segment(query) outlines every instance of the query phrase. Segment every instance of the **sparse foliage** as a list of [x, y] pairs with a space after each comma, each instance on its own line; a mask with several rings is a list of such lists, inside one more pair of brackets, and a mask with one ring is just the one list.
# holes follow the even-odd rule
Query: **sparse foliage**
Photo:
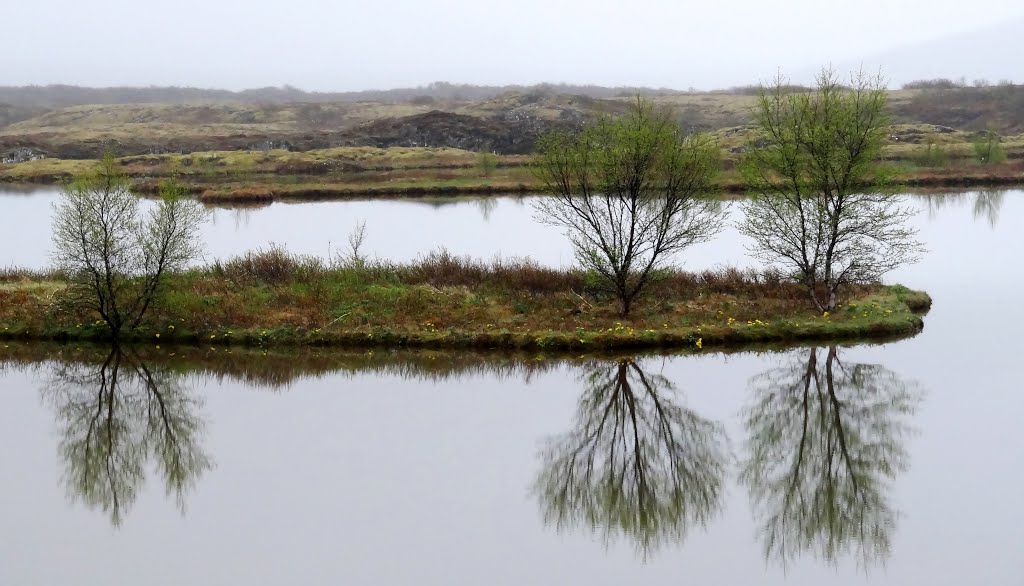
[[201, 250], [197, 231], [207, 215], [199, 203], [185, 197], [181, 187], [171, 183], [162, 186], [160, 202], [146, 214], [142, 212], [139, 198], [131, 193], [126, 178], [118, 172], [114, 159], [107, 155], [95, 173], [77, 180], [63, 188], [61, 200], [55, 205], [53, 227], [53, 260], [70, 278], [64, 301], [79, 309], [93, 310], [107, 325], [115, 339], [126, 328], [135, 328], [141, 323], [148, 309], [159, 296], [165, 273], [181, 269], [198, 257]]
[[214, 465], [202, 445], [205, 423], [201, 415], [203, 401], [181, 384], [183, 377], [168, 367], [146, 364], [128, 350], [115, 346], [102, 363], [54, 362], [51, 367], [51, 375], [43, 388], [43, 396], [55, 409], [59, 423], [59, 454], [65, 465], [63, 480], [71, 497], [108, 514], [113, 525], [119, 526], [137, 498], [148, 471], [156, 473], [163, 481], [167, 494], [175, 496], [179, 509], [184, 512], [187, 496], [204, 473]]
[[979, 133], [973, 142], [973, 146], [976, 158], [981, 164], [998, 164], [1006, 161], [1006, 154], [1001, 142], [1001, 136], [992, 129], [988, 129]]
[[497, 157], [494, 153], [486, 151], [478, 153], [478, 158], [477, 165], [482, 175], [485, 177], [491, 176], [496, 169], [498, 161]]
[[362, 251], [363, 246], [366, 238], [366, 225], [365, 220], [361, 220], [356, 223], [354, 228], [348, 237], [348, 250], [343, 259], [343, 262], [351, 266], [362, 267], [366, 265], [366, 258]]
[[764, 145], [748, 154], [741, 170], [754, 196], [744, 204], [745, 218], [739, 229], [753, 240], [750, 253], [768, 264], [781, 267], [804, 284], [814, 305], [822, 312], [835, 309], [841, 288], [849, 284], [875, 281], [894, 268], [916, 260], [923, 250], [916, 238], [917, 231], [906, 224], [915, 213], [893, 192], [888, 169], [879, 163], [887, 127], [885, 86], [881, 79], [857, 72], [846, 87], [840, 84], [834, 72], [827, 69], [820, 73], [814, 93], [788, 94], [785, 79], [780, 76], [760, 93], [753, 113]]
[[597, 275], [603, 286], [617, 297], [622, 315], [628, 315], [636, 299], [661, 268], [667, 268], [669, 257], [693, 244], [711, 239], [721, 228], [725, 215], [719, 203], [706, 198], [719, 164], [719, 150], [705, 134], [686, 135], [670, 114], [639, 98], [630, 112], [619, 119], [604, 118], [575, 134], [556, 132], [541, 139], [532, 169], [551, 197], [542, 199], [536, 206], [540, 221], [565, 229], [581, 266]]
[[936, 167], [940, 168], [945, 167], [949, 164], [949, 156], [945, 149], [940, 145], [936, 144], [932, 141], [928, 141], [924, 149], [913, 159], [918, 166], [925, 167]]
[[691, 528], [703, 526], [720, 511], [728, 456], [728, 441], [723, 425], [699, 415], [681, 403], [677, 387], [665, 376], [644, 371], [632, 358], [610, 362], [596, 361], [584, 366], [580, 379], [587, 386], [580, 400], [576, 424], [570, 432], [549, 439], [541, 455], [545, 461], [534, 487], [546, 522], [564, 530], [581, 527], [602, 535], [608, 543], [619, 537], [631, 540], [646, 557], [667, 542], [681, 542]]
[[891, 536], [899, 516], [890, 503], [889, 492], [892, 480], [908, 467], [905, 440], [912, 432], [909, 422], [922, 397], [917, 386], [880, 365], [843, 362], [838, 347], [812, 348], [793, 354], [789, 363], [756, 376], [750, 382], [752, 397], [742, 416], [749, 436], [738, 479], [748, 487], [767, 558], [776, 558], [784, 565], [805, 551], [836, 564], [844, 556], [854, 556], [863, 566], [885, 561], [891, 551]]

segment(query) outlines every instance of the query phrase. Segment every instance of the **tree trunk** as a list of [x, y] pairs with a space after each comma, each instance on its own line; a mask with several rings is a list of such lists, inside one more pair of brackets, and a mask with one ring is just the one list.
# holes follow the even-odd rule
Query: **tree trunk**
[[838, 283], [829, 283], [828, 288], [828, 298], [827, 302], [825, 306], [825, 311], [834, 311], [838, 303], [838, 299], [837, 292], [839, 285]]
[[807, 287], [809, 297], [816, 308], [820, 312], [828, 311], [825, 306], [819, 298], [819, 294], [816, 286], [810, 283]]
[[633, 300], [632, 296], [626, 295], [622, 295], [620, 298], [620, 315], [624, 317], [628, 315], [630, 312]]

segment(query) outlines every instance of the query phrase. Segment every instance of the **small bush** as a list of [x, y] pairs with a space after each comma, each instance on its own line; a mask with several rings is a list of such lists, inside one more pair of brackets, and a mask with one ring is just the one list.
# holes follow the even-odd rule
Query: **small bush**
[[949, 162], [949, 155], [942, 147], [933, 143], [929, 142], [923, 150], [914, 156], [914, 163], [921, 167], [946, 167]]
[[494, 172], [497, 167], [498, 160], [496, 155], [490, 152], [481, 152], [478, 156], [477, 166], [484, 177], [489, 177]]
[[962, 88], [966, 86], [965, 80], [956, 81], [945, 78], [937, 78], [928, 80], [917, 80], [906, 83], [901, 87], [904, 89], [953, 89]]
[[406, 282], [427, 284], [437, 287], [468, 287], [489, 284], [497, 287], [522, 290], [535, 294], [584, 289], [585, 283], [583, 272], [566, 271], [544, 267], [529, 258], [497, 259], [490, 263], [468, 257], [459, 257], [442, 248], [428, 254], [412, 265], [405, 267], [401, 279]]
[[997, 133], [992, 130], [987, 130], [979, 133], [973, 144], [975, 156], [980, 163], [985, 164], [998, 164], [1006, 161], [1006, 154], [1001, 144], [1001, 138]]
[[5, 283], [35, 280], [66, 280], [68, 275], [58, 269], [47, 269], [41, 270], [10, 266], [6, 267], [0, 267], [0, 283]]
[[282, 284], [294, 281], [307, 282], [322, 276], [326, 270], [323, 262], [317, 257], [297, 255], [290, 253], [281, 245], [272, 243], [268, 248], [248, 252], [241, 256], [230, 259], [222, 263], [218, 262], [212, 267], [213, 273], [239, 283], [261, 283], [273, 285]]

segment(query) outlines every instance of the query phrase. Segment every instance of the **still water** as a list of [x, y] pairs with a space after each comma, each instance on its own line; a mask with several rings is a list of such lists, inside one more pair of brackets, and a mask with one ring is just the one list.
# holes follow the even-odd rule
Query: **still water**
[[[1024, 584], [1024, 504], [1019, 497], [1024, 457], [1023, 396], [1017, 376], [1024, 311], [1012, 301], [1024, 284], [1015, 255], [1024, 242], [1024, 200], [1018, 191], [914, 199], [928, 257], [892, 278], [932, 293], [935, 303], [922, 335], [881, 345], [693, 355], [550, 358], [432, 353], [255, 355], [147, 348], [122, 352], [12, 344], [0, 350], [0, 389], [6, 402], [0, 413], [0, 524], [0, 584], [568, 584]], [[272, 206], [220, 227], [222, 242], [242, 241], [240, 250], [275, 239], [303, 252], [333, 214], [343, 234], [358, 217], [370, 228], [406, 221], [410, 259], [434, 238], [456, 252], [529, 254], [557, 264], [562, 238], [533, 225], [528, 204], [501, 198], [484, 219], [478, 202], [464, 202], [436, 208], [420, 203], [351, 203]], [[742, 242], [730, 231], [708, 246], [708, 267], [727, 257], [742, 265]], [[380, 256], [403, 258], [405, 232], [383, 236], [369, 246]], [[23, 248], [5, 240], [0, 264], [36, 264], [13, 258]], [[0, 198], [3, 215], [32, 200], [12, 195]]]
[[[425, 253], [445, 246], [453, 254], [487, 258], [498, 256], [528, 256], [548, 265], [565, 266], [575, 261], [561, 230], [540, 224], [535, 217], [531, 196], [480, 198], [330, 201], [310, 203], [276, 203], [260, 208], [210, 208], [210, 220], [201, 231], [206, 260], [223, 259], [276, 243], [296, 253], [328, 257], [346, 251], [348, 237], [360, 222], [365, 222], [367, 236], [362, 253], [374, 257], [396, 261], [414, 260]], [[58, 191], [47, 189], [28, 192], [5, 192], [0, 185], [0, 218], [9, 219], [0, 235], [0, 266], [41, 268], [50, 264], [50, 226], [53, 204], [59, 200]], [[1000, 221], [1020, 224], [1024, 197], [1021, 191], [983, 191], [970, 193], [909, 196], [911, 204], [922, 211], [918, 219], [922, 229], [939, 225], [949, 217], [976, 218], [982, 226], [995, 227]], [[681, 262], [688, 268], [700, 269], [719, 265], [752, 266], [752, 261], [745, 257], [744, 241], [730, 225], [716, 240], [689, 248]], [[732, 202], [723, 203], [730, 211], [730, 222], [739, 219], [739, 206]]]

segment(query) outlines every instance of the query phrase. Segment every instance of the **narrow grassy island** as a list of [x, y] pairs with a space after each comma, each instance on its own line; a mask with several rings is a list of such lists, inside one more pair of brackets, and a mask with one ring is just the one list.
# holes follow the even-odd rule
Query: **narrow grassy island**
[[[594, 289], [586, 272], [545, 268], [527, 261], [476, 262], [436, 252], [413, 264], [349, 263], [328, 266], [317, 258], [297, 257], [275, 249], [252, 253], [214, 266], [166, 275], [165, 289], [141, 326], [121, 334], [123, 340], [156, 344], [183, 343], [210, 345], [329, 345], [362, 347], [494, 348], [592, 350], [623, 348], [692, 348], [760, 342], [897, 336], [915, 333], [924, 326], [920, 314], [932, 303], [928, 295], [898, 286], [864, 285], [853, 287], [837, 310], [824, 315], [813, 308], [803, 287], [776, 274], [727, 270], [700, 273], [668, 272], [658, 277], [629, 316], [621, 317], [616, 298]], [[59, 274], [12, 272], [0, 277], [0, 337], [7, 339], [99, 340], [110, 338], [110, 328], [92, 312], [62, 304], [66, 280]]]

